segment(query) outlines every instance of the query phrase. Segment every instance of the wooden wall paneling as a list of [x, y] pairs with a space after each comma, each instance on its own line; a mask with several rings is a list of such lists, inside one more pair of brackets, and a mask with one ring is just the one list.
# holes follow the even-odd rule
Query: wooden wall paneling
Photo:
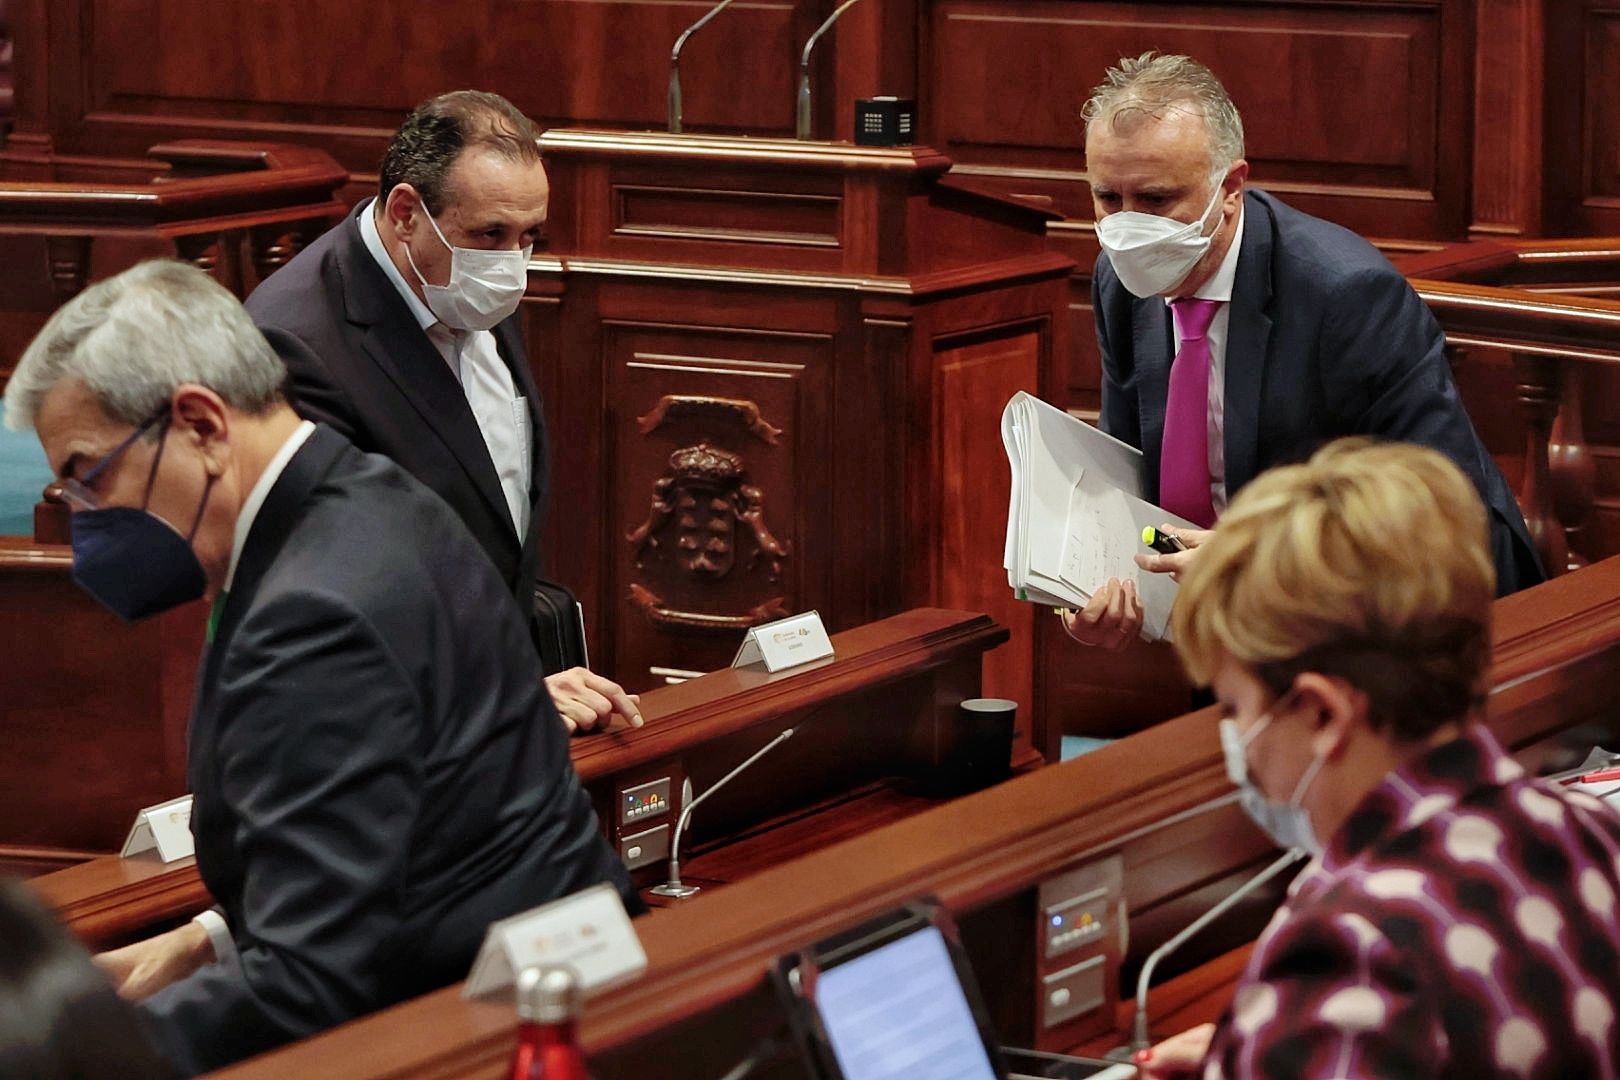
[[609, 564], [616, 580], [621, 634], [617, 658], [621, 672], [641, 685], [657, 668], [708, 671], [727, 665], [747, 627], [805, 609], [807, 598], [826, 594], [818, 579], [836, 560], [826, 473], [831, 443], [828, 428], [831, 337], [775, 330], [686, 327], [609, 322], [604, 328], [604, 355], [608, 368], [608, 396], [617, 414], [610, 440], [617, 500], [612, 512], [618, 534]]
[[1542, 0], [1478, 0], [1476, 15], [1473, 184], [1472, 236], [1542, 236], [1546, 222], [1543, 184], [1556, 182], [1547, 179], [1543, 118], [1546, 111], [1547, 42], [1544, 32], [1548, 15]]
[[[1067, 353], [1064, 378], [1061, 385], [1067, 396], [1064, 400], [1052, 402], [1094, 421], [1100, 412], [1101, 360], [1091, 300], [1092, 272], [1100, 251], [1092, 224], [1088, 222], [1066, 221], [1050, 223], [1047, 234], [1050, 247], [1075, 261], [1075, 269], [1070, 281], [1068, 306], [1071, 346]], [[1086, 214], [1091, 213], [1088, 195]]]
[[1370, 235], [1442, 239], [1460, 236], [1468, 221], [1468, 95], [1459, 89], [1467, 79], [1470, 17], [1462, 0], [1370, 5], [1350, 2], [1300, 5], [1223, 3], [1134, 5], [1073, 0], [1022, 0], [1010, 6], [985, 0], [939, 0], [928, 7], [921, 111], [923, 136], [961, 162], [961, 170], [995, 179], [1009, 191], [1051, 195], [1065, 214], [1090, 217], [1084, 198], [1081, 106], [1108, 65], [1151, 48], [1195, 55], [1220, 74], [1245, 117], [1248, 155], [1256, 180], [1298, 206]]
[[840, 594], [840, 605], [863, 620], [904, 605], [905, 598], [928, 595], [923, 577], [930, 571], [908, 523], [915, 521], [913, 497], [922, 482], [906, 452], [924, 425], [909, 394], [913, 366], [910, 361], [919, 338], [912, 307], [888, 297], [876, 302], [869, 297], [843, 306], [847, 323], [840, 331], [839, 361], [835, 366], [833, 431], [837, 433], [838, 450], [831, 464], [838, 524], [836, 528], [839, 570], [832, 585]]
[[[1620, 128], [1620, 6], [1609, 0], [1586, 0], [1584, 26], [1584, 83], [1582, 90], [1582, 152], [1579, 158], [1582, 179], [1580, 209], [1575, 235], [1620, 234], [1620, 141], [1615, 137]], [[1558, 106], [1568, 108], [1569, 101], [1560, 99]]]
[[[55, 153], [135, 156], [159, 137], [177, 134], [289, 138], [325, 149], [352, 171], [357, 196], [372, 179], [386, 139], [414, 103], [469, 83], [504, 94], [544, 126], [571, 123], [657, 128], [665, 125], [670, 49], [678, 33], [711, 6], [704, 0], [588, 0], [514, 5], [498, 0], [459, 4], [452, 19], [442, 9], [405, 0], [384, 0], [357, 17], [344, 6], [308, 9], [299, 19], [249, 0], [26, 0], [17, 14], [19, 125], [10, 157]], [[750, 0], [735, 5], [693, 39], [683, 58], [685, 117], [689, 130], [791, 135], [798, 49], [819, 20], [819, 4]], [[823, 94], [832, 94], [833, 81], [822, 77]]]
[[1006, 541], [1006, 508], [1012, 486], [998, 421], [1007, 400], [1017, 391], [1036, 392], [1046, 341], [1045, 326], [1016, 323], [1004, 328], [935, 341], [933, 358], [934, 452], [939, 456], [929, 474], [938, 478], [939, 488], [933, 516], [937, 530], [928, 548], [938, 562], [936, 595], [942, 604], [989, 612], [1014, 635], [1009, 645], [986, 657], [985, 684], [987, 695], [1008, 697], [1019, 702], [1020, 727], [1028, 734], [1034, 723], [1034, 606], [1016, 599], [1009, 590], [1000, 557]]
[[206, 609], [196, 603], [134, 626], [123, 624], [70, 580], [71, 552], [65, 547], [8, 538], [0, 540], [0, 655], [7, 657], [0, 687], [0, 746], [0, 844], [59, 850], [64, 860], [118, 848], [138, 809], [185, 793], [185, 736]]
[[[845, 15], [819, 47], [833, 53], [832, 80], [817, 97], [821, 136], [852, 142], [854, 136], [854, 102], [859, 98], [888, 95], [905, 98], [914, 96], [917, 85], [918, 25], [920, 0], [864, 0]], [[830, 125], [825, 113], [832, 112]]]

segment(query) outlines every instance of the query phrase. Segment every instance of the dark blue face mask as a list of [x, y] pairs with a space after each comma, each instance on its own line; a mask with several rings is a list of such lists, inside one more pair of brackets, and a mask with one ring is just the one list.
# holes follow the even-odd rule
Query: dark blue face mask
[[145, 431], [161, 419], [164, 426], [145, 491], [142, 508], [113, 507], [76, 510], [71, 517], [74, 580], [95, 599], [126, 621], [134, 622], [202, 597], [206, 583], [205, 573], [191, 546], [215, 479], [210, 476], [189, 532], [183, 538], [170, 524], [147, 510], [166, 439], [168, 416], [167, 409], [159, 418], [146, 422], [86, 473], [80, 486], [91, 483]]

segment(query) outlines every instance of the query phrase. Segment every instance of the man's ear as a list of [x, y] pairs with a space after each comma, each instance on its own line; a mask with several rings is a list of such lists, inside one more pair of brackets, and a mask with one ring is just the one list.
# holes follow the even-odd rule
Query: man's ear
[[217, 477], [223, 474], [228, 459], [230, 426], [229, 414], [224, 402], [215, 391], [201, 385], [187, 383], [177, 387], [171, 400], [172, 427], [176, 435], [196, 447], [204, 459], [209, 476]]
[[1243, 191], [1249, 172], [1249, 167], [1246, 159], [1240, 159], [1229, 168], [1223, 183], [1223, 188], [1225, 193], [1224, 201], [1229, 204], [1228, 209], [1235, 211], [1236, 207], [1234, 200], [1241, 200]]
[[410, 183], [400, 182], [390, 190], [383, 204], [383, 215], [388, 221], [396, 234], [401, 240], [410, 241], [417, 223], [418, 211], [422, 201], [419, 192]]
[[1359, 728], [1369, 726], [1367, 695], [1343, 679], [1314, 672], [1304, 672], [1295, 679], [1294, 688], [1299, 703], [1296, 707], [1308, 714], [1312, 727], [1312, 747], [1314, 754], [1331, 760], [1341, 754], [1349, 744], [1351, 735]]

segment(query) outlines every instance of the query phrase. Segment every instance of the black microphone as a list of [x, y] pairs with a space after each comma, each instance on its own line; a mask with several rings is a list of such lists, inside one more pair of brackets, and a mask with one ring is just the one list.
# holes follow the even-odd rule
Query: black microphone
[[734, 1], [721, 0], [681, 33], [673, 46], [671, 57], [671, 69], [668, 96], [668, 129], [670, 133], [682, 133], [682, 97], [679, 66], [682, 51], [689, 38]]
[[[1150, 1047], [1147, 1007], [1149, 985], [1152, 974], [1159, 961], [1175, 951], [1210, 923], [1290, 866], [1308, 854], [1303, 849], [1293, 848], [1211, 907], [1202, 915], [1177, 934], [1149, 954], [1140, 971], [1137, 988], [1133, 1041], [1123, 1052], [1129, 1055]], [[1111, 1058], [1119, 1052], [1110, 1052]]]
[[797, 101], [796, 139], [808, 141], [811, 137], [811, 91], [810, 62], [815, 46], [821, 37], [857, 0], [844, 0], [808, 39], [801, 55], [800, 76]]
[[683, 806], [671, 839], [668, 881], [649, 890], [655, 895], [684, 899], [700, 891], [698, 886], [681, 882], [679, 867], [679, 847], [681, 838], [691, 814], [698, 805], [767, 754], [791, 738], [796, 729], [791, 727], [783, 731], [729, 772], [695, 800], [690, 798], [690, 781], [686, 780], [683, 791]]

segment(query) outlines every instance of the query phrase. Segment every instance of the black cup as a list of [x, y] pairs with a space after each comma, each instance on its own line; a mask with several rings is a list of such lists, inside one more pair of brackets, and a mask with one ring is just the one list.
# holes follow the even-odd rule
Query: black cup
[[996, 698], [974, 698], [961, 701], [956, 710], [956, 730], [936, 779], [940, 788], [948, 793], [960, 793], [978, 790], [1005, 779], [1010, 775], [1010, 765], [1016, 719], [1016, 701]]

